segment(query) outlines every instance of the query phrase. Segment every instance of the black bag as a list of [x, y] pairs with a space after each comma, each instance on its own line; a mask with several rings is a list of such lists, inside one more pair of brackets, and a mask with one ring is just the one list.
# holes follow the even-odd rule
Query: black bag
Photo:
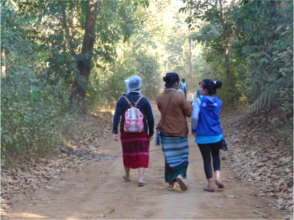
[[224, 138], [223, 140], [222, 138], [221, 145], [220, 149], [226, 151], [228, 150], [228, 147], [226, 142]]

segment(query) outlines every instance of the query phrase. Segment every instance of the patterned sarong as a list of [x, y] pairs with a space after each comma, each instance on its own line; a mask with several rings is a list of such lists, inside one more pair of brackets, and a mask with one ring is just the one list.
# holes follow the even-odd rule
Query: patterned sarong
[[149, 139], [148, 134], [144, 132], [142, 133], [127, 133], [123, 132], [125, 133], [121, 133], [121, 139], [123, 154], [123, 160], [124, 166], [128, 167], [129, 168], [146, 168], [148, 167], [149, 159]]
[[189, 152], [188, 143], [188, 138], [186, 137], [163, 136], [162, 136], [161, 137], [162, 148], [165, 158], [165, 178], [166, 182], [174, 182], [178, 175], [182, 175], [185, 179], [188, 165], [188, 156]]

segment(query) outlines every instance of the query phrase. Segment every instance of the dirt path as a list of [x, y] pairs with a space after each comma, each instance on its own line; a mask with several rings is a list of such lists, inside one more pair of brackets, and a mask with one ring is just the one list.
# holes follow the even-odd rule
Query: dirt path
[[137, 187], [137, 170], [132, 170], [131, 177], [132, 181], [128, 183], [124, 182], [122, 178], [123, 173], [120, 143], [113, 141], [109, 136], [99, 153], [116, 156], [111, 159], [98, 162], [91, 160], [84, 165], [82, 170], [73, 170], [66, 172], [61, 178], [52, 181], [46, 186], [32, 194], [25, 195], [15, 198], [9, 211], [4, 214], [4, 218], [19, 219], [38, 219], [42, 218], [71, 220], [109, 218], [126, 218], [179, 219], [188, 218], [192, 219], [199, 218], [221, 218], [226, 219], [253, 218], [258, 219], [262, 218], [283, 219], [282, 213], [271, 209], [267, 200], [253, 196], [258, 192], [234, 178], [227, 165], [227, 160], [222, 160], [223, 177], [225, 185], [225, 190], [212, 193], [202, 191], [205, 181], [201, 156], [191, 136], [190, 137], [190, 162], [188, 170], [189, 188], [187, 192], [167, 192], [167, 186], [164, 182], [164, 158], [160, 147], [154, 145], [153, 139], [150, 149], [150, 165], [146, 173], [147, 186]]

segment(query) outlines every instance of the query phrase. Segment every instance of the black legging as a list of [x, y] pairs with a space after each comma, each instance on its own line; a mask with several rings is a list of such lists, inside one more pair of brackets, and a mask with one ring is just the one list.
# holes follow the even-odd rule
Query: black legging
[[214, 171], [217, 171], [221, 169], [220, 162], [219, 151], [221, 144], [221, 142], [216, 142], [218, 143], [204, 144], [198, 144], [200, 150], [202, 155], [204, 166], [205, 174], [207, 179], [208, 179], [212, 178], [213, 174], [212, 176], [211, 160], [211, 156], [212, 154]]

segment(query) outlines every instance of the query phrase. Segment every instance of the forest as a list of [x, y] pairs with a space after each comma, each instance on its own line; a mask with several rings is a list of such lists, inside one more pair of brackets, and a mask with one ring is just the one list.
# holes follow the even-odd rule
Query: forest
[[73, 123], [70, 119], [73, 113], [90, 114], [105, 106], [111, 106], [124, 91], [124, 78], [137, 73], [143, 78], [143, 93], [150, 99], [155, 98], [162, 86], [160, 82], [164, 73], [174, 71], [188, 80], [189, 91], [194, 92], [199, 80], [206, 78], [222, 80], [225, 84], [219, 95], [223, 100], [227, 108], [242, 109], [250, 117], [272, 113], [273, 117], [267, 122], [273, 127], [292, 126], [293, 116], [292, 102], [293, 98], [293, 20], [292, 1], [262, 0], [189, 0], [177, 1], [163, 0], [159, 1], [153, 0], [65, 0], [44, 1], [40, 0], [2, 0], [1, 19], [1, 83], [2, 167], [12, 164], [14, 160], [25, 155], [45, 152], [63, 142], [57, 128]]
[[[82, 120], [87, 116], [102, 117], [101, 129], [111, 126], [111, 119], [117, 99], [126, 91], [124, 80], [130, 75], [140, 75], [143, 81], [142, 93], [153, 102], [163, 87], [162, 77], [168, 72], [177, 72], [181, 78], [186, 78], [189, 93], [194, 95], [200, 81], [207, 78], [224, 82], [217, 95], [222, 99], [225, 122], [232, 115], [241, 115], [243, 119], [238, 128], [265, 145], [269, 139], [274, 143], [269, 149], [285, 152], [289, 155], [293, 153], [293, 0], [50, 0], [1, 0], [1, 170], [7, 171], [20, 168], [24, 170], [31, 166], [32, 158], [38, 159], [55, 157], [71, 137], [80, 137], [85, 133], [94, 133], [85, 129], [86, 123]], [[261, 130], [264, 134], [273, 134], [265, 140], [257, 136]], [[276, 153], [278, 159], [286, 163], [293, 163], [293, 157], [286, 161]], [[239, 144], [232, 131], [230, 148], [235, 142]], [[283, 187], [280, 182], [279, 191], [287, 192]], [[97, 136], [110, 135], [101, 131]], [[106, 117], [98, 115], [106, 112], [110, 114]], [[293, 187], [293, 180], [287, 185]], [[293, 204], [287, 203], [288, 210]]]

